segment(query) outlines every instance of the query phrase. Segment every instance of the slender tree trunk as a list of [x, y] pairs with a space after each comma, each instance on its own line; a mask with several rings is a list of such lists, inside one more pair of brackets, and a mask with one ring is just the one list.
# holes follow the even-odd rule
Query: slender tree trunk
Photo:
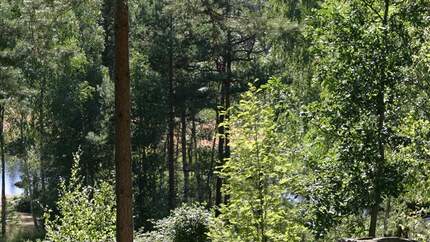
[[[219, 172], [224, 162], [224, 155], [225, 155], [224, 151], [225, 145], [224, 146], [225, 138], [224, 127], [225, 126], [221, 125], [224, 121], [224, 110], [221, 110], [221, 112], [219, 112], [219, 116], [218, 120], [219, 120], [218, 126], [219, 124], [218, 131], [218, 160], [216, 168]], [[218, 174], [216, 179], [215, 200], [215, 204], [216, 208], [215, 212], [215, 216], [218, 216], [220, 213], [219, 208], [222, 202], [222, 194], [221, 190], [222, 186], [222, 177]], [[223, 108], [224, 106], [225, 102], [225, 91], [224, 93], [225, 86], [223, 85], [221, 97], [221, 102]]]
[[[222, 94], [221, 101], [223, 105], [223, 113], [220, 117], [220, 123], [222, 123], [229, 118], [228, 112], [230, 105], [230, 87], [231, 81], [232, 49], [232, 40], [231, 31], [227, 29], [226, 51], [224, 57], [223, 55], [226, 78], [223, 83]], [[228, 128], [220, 127], [219, 132], [220, 137], [219, 144], [219, 166], [223, 166], [226, 158], [227, 160], [230, 156], [230, 150], [228, 134]], [[218, 176], [217, 178], [216, 191], [216, 206], [219, 207], [222, 198], [221, 189], [223, 183], [222, 178]], [[229, 18], [231, 10], [231, 5], [229, 0], [227, 0], [225, 4], [226, 6], [226, 17]], [[224, 202], [227, 203], [229, 199], [229, 195], [227, 193], [224, 197]], [[215, 214], [216, 216], [220, 213], [217, 210]]]
[[174, 131], [175, 127], [174, 114], [174, 79], [173, 72], [174, 74], [173, 65], [173, 36], [172, 38], [173, 30], [173, 20], [171, 16], [170, 23], [170, 28], [171, 34], [170, 32], [169, 60], [169, 110], [168, 133], [168, 163], [169, 185], [169, 192], [168, 201], [169, 209], [174, 209], [176, 206], [176, 189], [175, 182], [176, 184], [175, 173], [175, 168], [174, 145]]
[[[179, 155], [179, 141], [180, 137], [179, 137], [181, 130], [180, 132], [180, 127], [175, 127], [174, 137], [176, 142], [174, 142], [175, 146], [175, 152], [174, 159], [174, 163], [177, 164], [177, 162]], [[175, 189], [177, 189], [177, 184], [175, 184]], [[175, 164], [175, 168], [176, 169], [176, 166]], [[174, 174], [177, 175], [176, 173]], [[175, 170], [175, 172], [177, 171]], [[176, 183], [176, 180], [175, 181]]]
[[391, 208], [391, 199], [389, 196], [387, 199], [387, 204], [386, 204], [384, 220], [383, 234], [384, 236], [388, 236], [388, 221]]
[[26, 136], [24, 133], [25, 115], [21, 113], [20, 128], [20, 134], [21, 138], [23, 155], [24, 167], [24, 174], [28, 180], [28, 195], [30, 199], [30, 208], [33, 221], [35, 227], [37, 228], [38, 226], [37, 218], [34, 209], [34, 198], [32, 186], [32, 180], [30, 172], [29, 163], [28, 165], [27, 147], [27, 143]]
[[45, 184], [45, 178], [46, 176], [45, 171], [45, 167], [46, 165], [44, 161], [45, 157], [44, 156], [45, 137], [44, 128], [45, 117], [44, 119], [44, 108], [43, 108], [46, 84], [45, 78], [42, 78], [41, 88], [40, 93], [40, 102], [39, 125], [40, 145], [40, 163], [41, 183], [42, 193], [43, 195], [46, 189]]
[[[19, 122], [20, 136], [21, 144], [22, 154], [24, 165], [24, 176], [23, 181], [26, 179], [30, 180], [29, 175], [29, 170], [27, 156], [26, 145], [26, 141], [24, 135], [24, 131], [25, 117], [23, 113], [21, 111], [20, 116]], [[27, 197], [31, 197], [31, 193], [29, 188], [24, 185], [26, 185], [25, 182], [23, 183], [24, 191], [24, 195]]]
[[375, 238], [376, 236], [376, 235], [377, 217], [379, 209], [379, 206], [377, 205], [373, 205], [375, 206], [371, 207], [370, 215], [371, 217], [369, 229], [369, 237]]
[[[196, 175], [195, 169], [196, 169], [194, 164], [193, 163], [193, 158], [194, 152], [193, 154], [194, 149], [193, 145], [192, 128], [191, 129], [191, 135], [188, 141], [187, 145], [188, 149], [187, 148], [188, 164], [188, 170], [190, 178], [189, 179], [189, 199], [193, 200], [193, 196], [192, 195], [195, 189], [194, 188], [191, 183], [191, 180], [193, 176], [193, 172], [194, 172], [194, 176], [196, 176], [195, 173]], [[195, 199], [195, 196], [194, 197]]]
[[[381, 60], [381, 80], [379, 80], [378, 94], [377, 99], [377, 113], [378, 119], [377, 123], [378, 133], [378, 147], [379, 159], [375, 165], [376, 169], [375, 170], [374, 179], [375, 181], [380, 178], [378, 178], [382, 169], [381, 168], [385, 162], [385, 137], [384, 133], [385, 119], [385, 101], [384, 99], [386, 75], [385, 70], [386, 65], [385, 60]], [[369, 229], [369, 237], [376, 237], [377, 218], [381, 200], [381, 194], [374, 190], [373, 199], [373, 205], [371, 209], [371, 217]], [[387, 26], [388, 28], [388, 18], [390, 2], [389, 0], [384, 0], [385, 4], [383, 23], [384, 27], [385, 42], [388, 37]], [[386, 49], [388, 48], [384, 47], [383, 56], [384, 57], [388, 54]]]
[[[30, 180], [29, 181], [29, 188], [31, 189], [33, 198], [32, 197], [33, 202], [38, 195], [39, 193], [39, 186], [38, 188], [39, 182], [39, 177], [37, 176], [37, 172], [32, 173], [30, 169], [29, 179], [30, 178], [32, 179]], [[34, 119], [30, 119], [30, 130], [37, 130], [37, 125]], [[36, 114], [34, 112], [29, 115], [32, 117], [36, 116]], [[40, 224], [37, 225], [40, 226]], [[37, 224], [37, 221], [36, 222]]]
[[208, 171], [206, 184], [208, 197], [208, 207], [211, 208], [213, 203], [212, 184], [211, 186], [213, 174], [215, 161], [215, 152], [216, 142], [216, 138], [214, 135], [212, 143], [211, 155], [209, 171]]
[[189, 167], [187, 157], [187, 150], [186, 131], [187, 127], [186, 126], [186, 115], [185, 106], [181, 114], [181, 138], [182, 158], [183, 165], [184, 183], [184, 202], [188, 202], [189, 200], [190, 181], [189, 174]]
[[1, 208], [2, 226], [1, 230], [2, 234], [2, 237], [5, 238], [6, 234], [6, 205], [5, 184], [5, 151], [4, 124], [5, 107], [4, 106], [0, 106], [0, 140], [1, 156], [2, 176], [2, 181], [1, 188], [2, 186]]
[[24, 159], [24, 160], [26, 168], [26, 174], [28, 181], [28, 185], [30, 201], [30, 208], [34, 226], [38, 229], [39, 225], [35, 211], [34, 200], [35, 199], [33, 190], [32, 185], [32, 181], [33, 179], [31, 177], [28, 166], [28, 161], [26, 156]]
[[117, 218], [116, 219], [116, 238], [118, 242], [133, 242], [132, 195], [132, 177], [131, 154], [130, 115], [131, 106], [130, 97], [129, 62], [129, 58], [128, 35], [129, 31], [128, 10], [128, 0], [116, 0], [115, 28], [115, 122], [115, 153], [116, 175]]
[[[197, 187], [197, 198], [199, 202], [203, 202], [203, 192], [202, 183], [203, 183], [201, 171], [201, 164], [199, 160], [198, 162], [197, 142], [196, 131], [196, 126], [195, 115], [193, 115], [192, 118], [192, 133], [191, 131], [192, 144], [191, 146], [193, 151], [191, 155], [195, 154], [194, 155], [195, 172]], [[190, 164], [192, 164], [191, 158], [190, 160]]]
[[[159, 181], [159, 187], [158, 189], [160, 194], [162, 194], [164, 191], [164, 178], [165, 180], [164, 170], [163, 166], [159, 166], [158, 168], [159, 174], [160, 183]], [[168, 154], [169, 144], [169, 134], [166, 134], [166, 138], [164, 144], [163, 143], [164, 158], [163, 156], [164, 160], [166, 158]], [[168, 159], [165, 160], [168, 161]]]
[[[227, 57], [226, 66], [227, 79], [225, 81], [225, 117], [224, 117], [227, 122], [229, 119], [230, 99], [231, 74], [231, 58], [230, 49]], [[225, 135], [225, 149], [224, 160], [222, 164], [224, 165], [225, 159], [229, 159], [230, 157], [230, 147], [229, 132], [229, 128], [230, 127], [226, 126], [224, 131]], [[229, 194], [225, 194], [224, 199], [224, 203], [227, 204], [230, 198]], [[228, 40], [229, 46], [231, 43], [231, 35], [229, 31], [228, 36]]]
[[[46, 79], [42, 77], [41, 82], [40, 89], [38, 117], [38, 123], [33, 125], [39, 133], [39, 149], [40, 147], [39, 154], [40, 168], [41, 178], [42, 194], [45, 190], [45, 175], [44, 152], [44, 137], [45, 139], [44, 130], [44, 110], [43, 108], [45, 91], [46, 87]], [[36, 57], [32, 63], [34, 69], [40, 68], [37, 61], [39, 58], [39, 46], [36, 44], [33, 49], [33, 53], [32, 54]], [[37, 31], [29, 22], [29, 30], [31, 34], [32, 41], [36, 43], [35, 31]], [[32, 7], [32, 11], [30, 15], [30, 22], [33, 23], [35, 19], [36, 15], [36, 9], [34, 4]], [[36, 77], [33, 81], [38, 78]]]

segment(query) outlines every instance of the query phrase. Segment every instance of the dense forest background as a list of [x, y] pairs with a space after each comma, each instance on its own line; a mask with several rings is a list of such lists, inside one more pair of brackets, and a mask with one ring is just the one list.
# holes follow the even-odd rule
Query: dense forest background
[[[334, 241], [339, 238], [392, 235], [430, 242], [430, 189], [430, 1], [424, 0], [129, 0], [128, 4], [131, 99], [131, 158], [132, 162], [133, 220], [136, 241]], [[3, 187], [2, 202], [2, 225], [3, 239], [8, 235], [14, 211], [31, 213], [34, 226], [31, 235], [19, 235], [55, 241], [111, 241], [115, 239], [115, 87], [115, 0], [0, 0], [0, 123]], [[13, 165], [19, 168], [21, 195], [9, 198], [5, 193], [5, 168]]]

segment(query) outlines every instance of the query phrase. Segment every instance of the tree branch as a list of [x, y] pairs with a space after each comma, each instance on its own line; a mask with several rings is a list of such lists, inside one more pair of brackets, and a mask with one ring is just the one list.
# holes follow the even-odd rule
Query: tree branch
[[383, 21], [384, 19], [377, 10], [373, 7], [371, 3], [370, 3], [366, 0], [362, 0], [363, 3], [370, 9]]

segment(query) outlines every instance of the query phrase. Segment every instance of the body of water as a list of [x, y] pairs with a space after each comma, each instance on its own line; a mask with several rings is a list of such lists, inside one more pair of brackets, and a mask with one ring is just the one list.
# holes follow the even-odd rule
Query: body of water
[[5, 182], [6, 182], [5, 186], [5, 190], [6, 196], [13, 196], [20, 195], [25, 191], [21, 188], [15, 187], [15, 183], [21, 181], [21, 173], [18, 167], [9, 165], [6, 162], [6, 171]]

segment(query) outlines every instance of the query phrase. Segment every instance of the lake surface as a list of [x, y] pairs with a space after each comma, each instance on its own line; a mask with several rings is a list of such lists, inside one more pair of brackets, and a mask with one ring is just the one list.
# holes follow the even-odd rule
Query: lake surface
[[6, 182], [5, 186], [5, 190], [6, 196], [13, 196], [20, 195], [25, 191], [21, 188], [19, 188], [15, 186], [15, 182], [21, 181], [21, 173], [18, 166], [12, 166], [8, 164], [7, 163], [9, 162], [6, 162], [6, 173], [5, 182]]

